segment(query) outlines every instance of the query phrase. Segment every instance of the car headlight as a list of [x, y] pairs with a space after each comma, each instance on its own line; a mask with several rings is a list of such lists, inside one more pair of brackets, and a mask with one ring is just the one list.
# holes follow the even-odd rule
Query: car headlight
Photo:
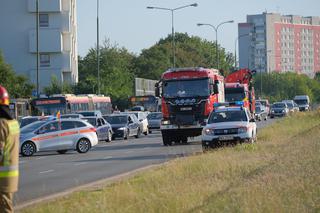
[[169, 125], [170, 123], [170, 121], [168, 120], [165, 120], [161, 121], [161, 124], [165, 125]]
[[271, 110], [271, 113], [274, 113], [274, 110]]
[[238, 128], [238, 133], [246, 133], [247, 131], [247, 127], [243, 126], [243, 127]]
[[282, 112], [284, 113], [285, 111], [283, 108]]
[[120, 128], [117, 129], [123, 131], [127, 128], [124, 127], [122, 127]]
[[214, 135], [214, 129], [210, 128], [204, 128], [203, 130], [203, 134], [206, 135]]

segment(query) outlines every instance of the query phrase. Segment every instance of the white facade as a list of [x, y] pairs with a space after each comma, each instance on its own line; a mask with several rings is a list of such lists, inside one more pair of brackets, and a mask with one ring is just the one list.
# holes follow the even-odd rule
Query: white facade
[[[40, 89], [50, 85], [52, 76], [56, 76], [59, 81], [73, 84], [78, 81], [77, 36], [76, 0], [39, 0], [40, 24], [39, 29], [39, 59], [40, 63], [39, 72], [39, 81]], [[36, 0], [1, 0], [0, 7], [0, 25], [1, 29], [0, 38], [0, 50], [4, 57], [6, 63], [10, 64], [17, 73], [25, 75], [32, 83], [36, 84], [37, 71], [36, 56]]]

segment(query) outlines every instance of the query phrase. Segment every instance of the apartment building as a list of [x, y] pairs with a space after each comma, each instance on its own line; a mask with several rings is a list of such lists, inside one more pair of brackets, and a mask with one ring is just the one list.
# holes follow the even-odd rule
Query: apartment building
[[250, 15], [247, 16], [247, 23], [238, 23], [239, 49], [239, 63], [240, 67], [248, 67], [251, 69], [255, 69], [259, 72], [270, 72], [274, 71], [279, 72], [293, 72], [302, 73], [312, 77], [314, 76], [315, 72], [320, 72], [320, 17], [304, 17], [293, 15], [282, 15], [275, 13], [262, 13], [264, 14]]
[[[54, 75], [60, 82], [66, 82], [70, 84], [74, 84], [78, 81], [77, 36], [76, 0], [39, 0], [39, 38], [38, 42], [39, 46], [39, 83], [40, 89], [49, 85]], [[2, 0], [0, 4], [0, 25], [1, 29], [0, 38], [0, 49], [6, 62], [11, 65], [18, 74], [22, 74], [29, 78], [32, 83], [36, 84], [37, 78], [37, 64], [36, 60], [37, 52], [36, 14], [36, 0]]]

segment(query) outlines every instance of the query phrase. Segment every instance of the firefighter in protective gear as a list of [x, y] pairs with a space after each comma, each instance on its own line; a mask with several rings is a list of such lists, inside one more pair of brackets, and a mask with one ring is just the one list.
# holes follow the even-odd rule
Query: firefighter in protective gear
[[12, 118], [9, 112], [9, 96], [5, 88], [0, 85], [0, 213], [13, 212], [13, 195], [18, 189], [18, 184], [19, 172], [18, 168], [19, 162], [19, 125], [17, 121]]

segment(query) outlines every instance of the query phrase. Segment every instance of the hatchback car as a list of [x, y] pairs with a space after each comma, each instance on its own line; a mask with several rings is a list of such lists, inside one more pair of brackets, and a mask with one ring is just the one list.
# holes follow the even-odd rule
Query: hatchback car
[[96, 128], [96, 130], [98, 137], [99, 141], [103, 141], [102, 140], [107, 142], [111, 142], [113, 133], [111, 125], [102, 117], [90, 116], [91, 117], [87, 117], [81, 118], [84, 120], [88, 122]]
[[46, 121], [38, 121], [21, 128], [20, 137], [20, 144], [19, 149], [22, 156], [32, 156], [35, 152], [46, 151], [56, 151], [61, 154], [65, 153], [69, 150], [76, 150], [80, 153], [84, 153], [89, 152], [90, 148], [98, 144], [98, 138], [96, 133], [96, 129], [90, 124], [84, 121], [77, 119], [60, 119], [62, 120]]
[[131, 114], [135, 115], [140, 123], [140, 128], [141, 132], [145, 135], [148, 135], [149, 131], [149, 126], [147, 116], [147, 112], [134, 111], [130, 111], [128, 112], [123, 112], [120, 114]]
[[105, 116], [104, 117], [112, 127], [113, 133], [114, 131], [113, 138], [114, 140], [117, 136], [124, 139], [128, 139], [129, 136], [135, 136], [136, 138], [140, 137], [141, 132], [140, 128], [140, 124], [135, 115], [129, 114], [113, 114]]
[[254, 119], [250, 119], [250, 114], [247, 108], [239, 107], [221, 107], [211, 112], [209, 116], [207, 125], [203, 128], [202, 135], [202, 145], [204, 149], [211, 147], [213, 148], [223, 143], [234, 142], [234, 141], [245, 142], [253, 142], [256, 140], [257, 132], [257, 127]]
[[149, 127], [149, 131], [151, 134], [152, 130], [159, 129], [160, 129], [160, 126], [162, 118], [163, 117], [161, 112], [152, 112], [147, 116]]
[[258, 106], [256, 106], [255, 113], [255, 119], [259, 121], [265, 120], [266, 121], [268, 117], [268, 112], [267, 112], [265, 107], [262, 105]]
[[270, 118], [273, 118], [277, 116], [280, 117], [287, 116], [289, 112], [289, 110], [286, 103], [281, 102], [277, 102], [272, 105], [270, 114]]

